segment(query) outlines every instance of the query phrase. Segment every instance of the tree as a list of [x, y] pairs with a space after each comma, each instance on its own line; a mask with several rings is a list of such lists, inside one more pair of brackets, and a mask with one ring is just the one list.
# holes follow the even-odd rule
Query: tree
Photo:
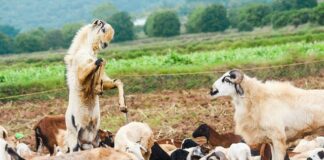
[[253, 27], [250, 23], [246, 21], [243, 21], [239, 23], [238, 26], [238, 30], [241, 31], [253, 31]]
[[221, 5], [212, 5], [210, 6], [209, 6], [202, 11], [201, 16], [198, 21], [198, 24], [197, 24], [201, 29], [202, 32], [210, 32], [223, 31], [229, 27], [229, 21], [227, 17], [227, 12], [225, 7]]
[[274, 0], [273, 5], [273, 9], [279, 11], [289, 10], [296, 9], [308, 8], [312, 8], [317, 6], [317, 0]]
[[43, 28], [39, 28], [34, 30], [18, 34], [15, 39], [15, 45], [17, 52], [30, 52], [41, 51], [46, 49], [45, 42], [45, 35], [46, 33], [44, 29]]
[[118, 12], [111, 16], [112, 17], [108, 19], [107, 22], [111, 24], [115, 31], [114, 41], [123, 41], [132, 40], [135, 38], [134, 29], [134, 25], [129, 14], [125, 12]]
[[74, 23], [72, 24], [67, 24], [63, 26], [61, 31], [62, 31], [63, 38], [64, 42], [63, 46], [64, 48], [68, 48], [70, 45], [76, 33], [82, 26], [82, 24], [78, 23]]
[[324, 3], [322, 3], [314, 9], [314, 21], [319, 24], [322, 25], [324, 25]]
[[198, 7], [196, 8], [190, 13], [192, 14], [189, 14], [187, 23], [186, 24], [186, 31], [189, 33], [194, 33], [201, 32], [200, 24], [202, 23], [201, 21], [201, 17], [204, 10], [204, 8], [202, 7]]
[[13, 52], [12, 39], [8, 36], [2, 33], [0, 33], [0, 54], [4, 54]]
[[242, 9], [239, 15], [240, 15], [240, 21], [242, 21], [242, 23], [247, 22], [249, 22], [250, 25], [254, 27], [259, 27], [263, 26], [266, 22], [264, 22], [264, 20], [272, 11], [271, 12], [271, 8], [269, 5], [259, 4], [252, 4]]
[[7, 35], [7, 36], [14, 37], [19, 33], [19, 29], [17, 29], [11, 26], [7, 25], [0, 25], [0, 32]]
[[112, 16], [114, 14], [118, 12], [117, 8], [112, 4], [110, 3], [104, 3], [99, 5], [97, 5], [99, 6], [95, 8], [92, 12], [93, 17], [97, 19], [107, 19], [107, 18]]
[[275, 28], [280, 28], [288, 25], [289, 23], [289, 17], [290, 17], [289, 15], [290, 13], [286, 11], [287, 12], [280, 12], [273, 14], [272, 19], [272, 27]]
[[180, 21], [176, 13], [172, 11], [159, 11], [150, 15], [147, 20], [144, 27], [144, 31], [148, 36], [163, 37], [168, 37], [178, 35], [180, 34]]
[[51, 30], [46, 33], [45, 40], [46, 49], [57, 49], [63, 47], [64, 43], [63, 35], [61, 31], [59, 30]]

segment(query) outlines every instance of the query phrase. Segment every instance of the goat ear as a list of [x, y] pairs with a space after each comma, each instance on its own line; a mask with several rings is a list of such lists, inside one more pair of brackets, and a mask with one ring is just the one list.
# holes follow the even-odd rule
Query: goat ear
[[95, 26], [96, 26], [101, 23], [99, 22], [102, 20], [96, 19], [98, 20], [93, 21], [92, 25]]
[[318, 151], [318, 155], [320, 159], [323, 159], [324, 157], [324, 151], [320, 151], [319, 153]]
[[244, 93], [244, 91], [242, 87], [240, 86], [242, 85], [236, 84], [235, 85], [235, 89], [238, 95], [239, 94], [241, 97]]

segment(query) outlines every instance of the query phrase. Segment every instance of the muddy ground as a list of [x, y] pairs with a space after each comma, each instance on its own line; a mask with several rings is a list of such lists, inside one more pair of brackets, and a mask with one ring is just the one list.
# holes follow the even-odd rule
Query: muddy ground
[[[173, 91], [168, 90], [145, 94], [135, 94], [126, 96], [127, 104], [129, 108], [129, 120], [134, 121], [140, 121], [147, 122], [154, 130], [156, 138], [181, 138], [190, 137], [192, 132], [199, 124], [204, 122], [209, 124], [218, 131], [222, 133], [227, 132], [232, 132], [234, 124], [233, 119], [233, 113], [234, 109], [231, 106], [229, 98], [222, 98], [215, 101], [211, 101], [208, 96], [209, 89], [205, 88], [201, 89]], [[25, 141], [33, 146], [33, 125], [45, 115], [51, 115], [64, 114], [67, 106], [67, 100], [54, 98], [49, 100], [22, 101], [6, 102], [0, 102], [0, 124], [7, 128], [11, 136], [18, 132], [26, 135]], [[101, 128], [110, 130], [114, 132], [125, 123], [125, 116], [118, 109], [118, 101], [117, 96], [104, 96], [100, 98], [102, 122], [101, 123]], [[324, 89], [324, 76], [322, 75], [317, 77], [313, 76], [295, 80], [291, 83], [299, 87], [306, 88], [317, 88]]]

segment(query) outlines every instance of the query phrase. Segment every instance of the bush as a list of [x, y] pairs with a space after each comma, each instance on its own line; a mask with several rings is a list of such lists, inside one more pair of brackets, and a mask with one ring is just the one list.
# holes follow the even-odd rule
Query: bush
[[157, 12], [152, 14], [148, 19], [144, 27], [145, 33], [150, 36], [165, 37], [173, 36], [181, 34], [180, 33], [180, 21], [176, 13], [172, 11], [160, 11], [162, 12]]
[[312, 8], [317, 6], [317, 0], [275, 0], [273, 3], [273, 9], [275, 10], [282, 11], [296, 9], [308, 8]]
[[22, 33], [16, 36], [15, 41], [15, 45], [17, 52], [32, 52], [45, 50], [46, 48], [44, 41], [45, 41], [45, 37], [46, 33], [44, 29], [40, 28], [38, 28], [38, 29]]
[[17, 29], [11, 26], [7, 25], [0, 25], [0, 33], [6, 34], [7, 36], [14, 37], [19, 33], [19, 29]]
[[201, 32], [200, 24], [202, 23], [201, 20], [201, 16], [204, 10], [205, 9], [201, 7], [197, 7], [197, 8], [193, 10], [193, 11], [188, 17], [188, 22], [186, 24], [186, 31], [189, 33], [194, 33]]
[[222, 31], [226, 30], [229, 26], [229, 21], [227, 17], [227, 12], [225, 7], [221, 5], [212, 5], [206, 8], [205, 8], [201, 14], [201, 15], [198, 26], [199, 25], [201, 27], [201, 31], [204, 32], [211, 32]]
[[272, 22], [273, 28], [280, 28], [289, 25], [293, 25], [296, 27], [302, 24], [315, 21], [316, 17], [314, 14], [314, 11], [311, 9], [301, 9], [299, 10], [292, 10], [288, 11], [278, 12], [272, 16]]
[[239, 15], [240, 15], [240, 21], [242, 21], [242, 23], [249, 22], [251, 26], [256, 27], [260, 27], [266, 24], [266, 22], [264, 22], [264, 20], [272, 11], [270, 6], [269, 5], [259, 4], [253, 4], [255, 5], [250, 5], [242, 9]]
[[113, 16], [106, 21], [111, 24], [115, 31], [114, 41], [123, 41], [132, 40], [135, 38], [134, 29], [134, 25], [128, 13], [124, 12], [120, 12], [113, 15], [111, 15]]
[[153, 13], [149, 16], [145, 24], [144, 29], [145, 34], [152, 37], [168, 37], [178, 35], [180, 34], [180, 21], [176, 13], [172, 11], [161, 11]]
[[0, 54], [4, 54], [13, 52], [12, 39], [8, 36], [2, 33], [0, 33]]
[[314, 21], [314, 13], [312, 9], [303, 9], [295, 11], [294, 11], [290, 13], [290, 17], [289, 19], [291, 20], [288, 22], [296, 27], [302, 24], [303, 24]]
[[314, 9], [314, 21], [319, 24], [322, 25], [324, 25], [324, 3], [321, 3], [319, 6]]
[[250, 23], [246, 21], [243, 21], [239, 23], [238, 26], [238, 30], [241, 31], [253, 31], [253, 27]]
[[55, 49], [62, 48], [64, 45], [64, 41], [62, 32], [59, 30], [51, 30], [46, 33], [45, 40], [46, 49]]

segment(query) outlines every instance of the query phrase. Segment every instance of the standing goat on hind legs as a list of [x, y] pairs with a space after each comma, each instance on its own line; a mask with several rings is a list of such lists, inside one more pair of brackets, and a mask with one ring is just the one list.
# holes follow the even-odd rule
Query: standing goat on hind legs
[[273, 149], [272, 158], [275, 160], [284, 160], [288, 143], [308, 135], [315, 135], [321, 133], [324, 129], [324, 90], [306, 90], [295, 87], [289, 83], [285, 82], [272, 81], [268, 81], [264, 83], [254, 78], [249, 77], [239, 70], [234, 70], [227, 72], [214, 83], [210, 93], [213, 99], [222, 96], [230, 96], [232, 99], [232, 103], [235, 108], [234, 118], [235, 124], [235, 130], [236, 134], [241, 135], [246, 142], [250, 145], [254, 144], [271, 143], [273, 144]]
[[96, 20], [91, 24], [86, 25], [79, 30], [73, 40], [67, 54], [64, 59], [67, 67], [67, 82], [69, 89], [69, 101], [67, 110], [65, 115], [67, 131], [66, 144], [69, 147], [70, 151], [75, 151], [93, 148], [98, 146], [98, 135], [97, 135], [100, 123], [100, 118], [99, 95], [106, 89], [118, 88], [119, 92], [119, 100], [120, 110], [123, 112], [127, 112], [127, 108], [125, 104], [123, 84], [120, 80], [113, 80], [108, 77], [104, 71], [105, 65], [105, 60], [96, 57], [99, 51], [107, 47], [109, 42], [113, 39], [114, 31], [110, 25], [100, 20]]

